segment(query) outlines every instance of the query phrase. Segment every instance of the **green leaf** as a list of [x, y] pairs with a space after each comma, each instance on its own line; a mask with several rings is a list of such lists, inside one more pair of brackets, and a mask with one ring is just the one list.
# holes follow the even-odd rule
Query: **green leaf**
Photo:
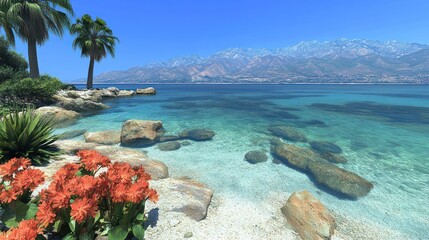
[[108, 239], [121, 240], [127, 239], [126, 238], [128, 234], [128, 229], [123, 227], [124, 226], [119, 225], [111, 229], [108, 233]]
[[71, 231], [74, 232], [75, 232], [76, 228], [76, 221], [71, 218], [70, 219], [69, 224], [68, 222]]
[[75, 240], [75, 238], [71, 233], [67, 235], [62, 238], [62, 240]]
[[93, 234], [90, 232], [86, 232], [79, 234], [79, 235], [78, 239], [81, 240], [92, 240], [93, 238]]
[[15, 227], [19, 224], [16, 221], [16, 215], [14, 210], [13, 210], [8, 206], [6, 207], [4, 207], [4, 212], [1, 217], [1, 221], [8, 227]]
[[38, 210], [38, 206], [36, 204], [32, 203], [30, 203], [29, 206], [29, 208], [26, 213], [25, 218], [26, 219], [31, 219], [35, 217]]
[[134, 236], [135, 237], [139, 240], [144, 240], [144, 235], [145, 231], [143, 227], [141, 225], [137, 224], [132, 227], [132, 232]]
[[137, 215], [135, 219], [139, 221], [143, 221], [145, 218], [144, 214], [142, 213], [141, 213]]
[[2, 216], [1, 219], [5, 224], [8, 227], [14, 227], [18, 226], [19, 222], [26, 219], [30, 219], [34, 217], [37, 211], [37, 205], [33, 204], [33, 203], [28, 205], [23, 203], [19, 201], [14, 201], [5, 208], [5, 211]]

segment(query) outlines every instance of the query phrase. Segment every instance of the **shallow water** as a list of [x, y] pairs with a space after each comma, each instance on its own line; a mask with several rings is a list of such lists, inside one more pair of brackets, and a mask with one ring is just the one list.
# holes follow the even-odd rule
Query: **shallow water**
[[[216, 135], [211, 142], [195, 142], [176, 151], [168, 152], [159, 151], [155, 146], [143, 149], [152, 158], [160, 160], [167, 164], [173, 177], [188, 176], [204, 183], [215, 190], [216, 194], [247, 199], [256, 203], [264, 201], [266, 196], [273, 193], [293, 192], [307, 189], [334, 211], [342, 215], [382, 228], [398, 231], [402, 238], [417, 239], [428, 239], [429, 232], [429, 86], [381, 85], [157, 85], [157, 96], [137, 96], [126, 98], [110, 99], [105, 102], [112, 107], [96, 115], [81, 119], [77, 124], [57, 131], [84, 129], [92, 131], [119, 129], [125, 120], [132, 119], [162, 120], [169, 135], [191, 128], [207, 128], [215, 131]], [[309, 139], [328, 141], [340, 146], [348, 162], [339, 166], [359, 174], [373, 183], [375, 187], [368, 195], [357, 200], [344, 199], [333, 193], [319, 188], [304, 174], [281, 164], [274, 164], [269, 153], [269, 141], [273, 136], [266, 130], [270, 126], [279, 124], [293, 126], [303, 132]], [[267, 162], [252, 165], [244, 161], [244, 155], [251, 150], [263, 150], [270, 156]], [[119, 85], [120, 89], [133, 89], [143, 86]], [[298, 145], [309, 146], [305, 142]]]

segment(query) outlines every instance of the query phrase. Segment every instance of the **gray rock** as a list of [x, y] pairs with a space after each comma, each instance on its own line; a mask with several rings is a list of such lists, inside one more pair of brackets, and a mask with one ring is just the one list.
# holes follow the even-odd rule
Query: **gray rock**
[[320, 184], [325, 186], [330, 189], [342, 194], [350, 198], [358, 198], [367, 195], [373, 187], [372, 183], [371, 183], [358, 175], [354, 173], [338, 167], [322, 158], [321, 155], [309, 149], [295, 146], [290, 144], [281, 144], [273, 147], [272, 150], [273, 155], [288, 165], [303, 171], [313, 176], [315, 181]]
[[316, 153], [309, 149], [296, 146], [291, 144], [287, 144], [283, 143], [275, 146], [272, 148], [273, 153], [278, 159], [291, 166], [297, 168], [301, 170], [306, 170], [310, 162], [317, 161], [320, 157]]
[[345, 195], [351, 198], [357, 198], [365, 196], [370, 192], [373, 187], [373, 184], [360, 176], [354, 173], [338, 167], [331, 163], [324, 162], [320, 161], [313, 161], [308, 166], [309, 170], [312, 174], [317, 182], [335, 191]]
[[304, 134], [303, 134], [294, 128], [286, 126], [278, 126], [274, 127], [270, 127], [268, 130], [274, 135], [278, 137], [282, 138], [286, 140], [300, 142], [307, 142], [307, 139]]
[[71, 98], [62, 98], [58, 97], [56, 99], [57, 101], [56, 105], [65, 109], [74, 111], [79, 112], [93, 112], [103, 110], [108, 108], [110, 107], [102, 103], [89, 100], [87, 100], [80, 98], [73, 99]]
[[137, 94], [152, 95], [156, 94], [156, 92], [155, 88], [151, 87], [147, 87], [149, 88], [139, 89], [137, 89], [136, 92]]
[[153, 144], [157, 138], [161, 137], [163, 133], [161, 130], [162, 128], [162, 121], [140, 120], [129, 120], [124, 123], [122, 127], [121, 138], [121, 144], [126, 145], [131, 145], [140, 143], [145, 144]]
[[199, 221], [205, 219], [207, 215], [207, 211], [213, 195], [213, 191], [201, 184], [193, 181], [167, 178], [160, 180], [151, 182], [151, 187], [157, 191], [160, 197], [158, 202], [156, 204], [149, 202], [147, 204], [147, 212], [154, 208], [159, 208], [159, 214], [162, 216], [171, 212], [175, 212], [182, 213], [186, 216], [196, 221]]
[[332, 143], [324, 141], [312, 141], [311, 143], [310, 141], [310, 146], [316, 151], [320, 153], [335, 153], [337, 154], [342, 152], [342, 149], [338, 146]]
[[51, 120], [54, 125], [59, 126], [64, 126], [72, 124], [76, 122], [81, 116], [78, 112], [73, 111], [64, 109], [64, 108], [52, 106], [44, 106], [46, 107], [41, 107], [35, 110], [35, 113], [41, 116], [42, 119]]
[[98, 146], [99, 146], [99, 144], [93, 143], [87, 143], [83, 141], [69, 140], [59, 140], [54, 143], [54, 146], [58, 148], [65, 154], [69, 154], [73, 155], [77, 152], [81, 150], [86, 150], [93, 149]]
[[268, 159], [265, 153], [261, 151], [251, 151], [247, 153], [246, 152], [245, 159], [246, 161], [252, 164], [258, 164], [256, 163], [266, 162]]
[[181, 146], [181, 144], [180, 143], [176, 141], [171, 141], [173, 142], [167, 142], [158, 144], [158, 148], [162, 151], [171, 151], [178, 150]]
[[93, 149], [98, 151], [102, 154], [110, 158], [111, 162], [126, 162], [133, 166], [144, 166], [145, 170], [154, 180], [168, 178], [169, 175], [168, 168], [163, 162], [151, 159], [144, 153], [133, 149], [115, 146], [102, 146], [98, 146]]
[[120, 138], [121, 134], [121, 132], [117, 130], [106, 130], [108, 131], [90, 132], [85, 133], [84, 137], [86, 142], [91, 142], [108, 145], [119, 144], [121, 140]]
[[193, 233], [191, 232], [187, 232], [184, 234], [184, 238], [191, 238], [193, 235]]
[[186, 140], [184, 141], [182, 141], [181, 144], [183, 146], [187, 146], [191, 145], [191, 142]]
[[180, 133], [179, 136], [182, 138], [184, 138], [196, 141], [205, 141], [210, 140], [215, 136], [215, 132], [211, 130], [205, 129], [193, 129], [191, 130], [186, 130]]

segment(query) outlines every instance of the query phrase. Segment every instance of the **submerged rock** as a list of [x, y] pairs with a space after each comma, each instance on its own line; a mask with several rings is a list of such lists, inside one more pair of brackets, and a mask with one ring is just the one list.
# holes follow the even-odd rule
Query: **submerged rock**
[[304, 121], [299, 123], [299, 125], [307, 127], [307, 126], [310, 127], [325, 127], [327, 126], [323, 121], [319, 120], [310, 120], [308, 121]]
[[308, 166], [311, 161], [316, 161], [320, 157], [315, 153], [309, 149], [296, 146], [295, 145], [282, 143], [274, 146], [273, 149], [273, 153], [277, 158], [285, 163], [301, 170], [306, 170]]
[[172, 142], [167, 142], [158, 144], [158, 148], [162, 151], [172, 151], [180, 149], [181, 145], [179, 142], [175, 141], [170, 141]]
[[275, 127], [270, 127], [268, 130], [274, 135], [278, 137], [282, 138], [286, 140], [300, 142], [307, 142], [307, 139], [304, 134], [294, 128], [286, 126], [277, 126]]
[[266, 162], [268, 159], [265, 153], [261, 151], [251, 151], [247, 153], [246, 152], [245, 159], [246, 161], [252, 164], [258, 164], [256, 163]]
[[315, 240], [323, 240], [330, 239], [334, 233], [336, 226], [335, 220], [331, 214], [319, 200], [305, 190], [301, 192], [296, 192], [291, 195], [284, 206], [280, 209], [285, 216], [289, 224], [298, 232], [302, 239]]
[[373, 184], [358, 175], [354, 173], [338, 167], [322, 158], [321, 155], [307, 148], [304, 148], [289, 144], [283, 144], [274, 145], [272, 148], [273, 155], [288, 165], [297, 169], [301, 170], [314, 177], [314, 180], [318, 183], [332, 190], [342, 194], [350, 198], [358, 198], [367, 195], [373, 187]]
[[212, 190], [197, 182], [186, 180], [179, 180], [170, 178], [151, 182], [151, 188], [154, 188], [162, 198], [160, 197], [158, 202], [156, 204], [149, 202], [147, 204], [147, 212], [154, 208], [158, 208], [161, 216], [165, 216], [172, 212], [182, 213], [184, 217], [186, 216], [196, 221], [200, 221], [206, 218], [207, 214], [207, 210], [211, 201], [213, 194]]
[[181, 144], [183, 146], [187, 146], [191, 145], [191, 142], [186, 140], [184, 141], [182, 141]]
[[41, 116], [42, 119], [51, 120], [54, 125], [59, 126], [63, 126], [75, 123], [81, 116], [78, 112], [64, 109], [64, 108], [52, 106], [44, 106], [46, 107], [41, 107], [35, 110], [35, 113]]
[[157, 138], [163, 135], [162, 128], [162, 121], [142, 120], [128, 120], [123, 124], [121, 134], [121, 144], [125, 145], [142, 144], [153, 144]]
[[152, 87], [148, 87], [148, 88], [141, 89], [137, 89], [136, 92], [138, 94], [152, 95], [156, 94], [156, 92], [155, 88]]
[[319, 161], [312, 161], [308, 166], [309, 171], [311, 172], [317, 182], [335, 191], [343, 194], [351, 198], [356, 198], [366, 196], [370, 192], [373, 187], [373, 184], [360, 176], [354, 173], [338, 167], [333, 164], [325, 162]]
[[338, 154], [331, 153], [327, 152], [329, 153], [321, 153], [320, 156], [324, 159], [330, 162], [338, 164], [339, 163], [346, 163], [347, 161], [347, 159], [342, 156]]
[[176, 141], [181, 139], [180, 138], [179, 136], [169, 135], [166, 136], [165, 134], [163, 137], [162, 135], [159, 139], [160, 143], [161, 142]]
[[86, 143], [87, 142], [91, 142], [108, 145], [119, 144], [121, 140], [120, 138], [121, 134], [121, 131], [115, 130], [109, 130], [105, 131], [93, 132], [88, 132], [84, 135]]
[[342, 149], [338, 146], [335, 144], [329, 142], [323, 141], [312, 141], [311, 143], [310, 141], [310, 146], [316, 151], [320, 153], [337, 153], [337, 154], [342, 152]]
[[184, 138], [196, 141], [205, 141], [210, 140], [215, 136], [215, 132], [211, 130], [205, 129], [193, 129], [191, 130], [186, 130], [180, 133], [179, 136], [182, 138]]
[[61, 134], [60, 135], [60, 140], [63, 140], [72, 139], [85, 134], [88, 131], [85, 129], [81, 129], [79, 130], [75, 130], [67, 131]]

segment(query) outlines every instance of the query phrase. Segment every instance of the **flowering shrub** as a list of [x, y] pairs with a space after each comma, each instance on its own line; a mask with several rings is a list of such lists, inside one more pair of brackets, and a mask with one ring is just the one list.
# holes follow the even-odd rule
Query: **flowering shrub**
[[53, 180], [49, 187], [41, 192], [39, 208], [36, 219], [44, 226], [48, 228], [54, 228], [54, 231], [71, 238], [94, 238], [95, 234], [107, 235], [112, 239], [125, 239], [131, 232], [137, 239], [143, 239], [144, 233], [143, 226], [145, 201], [149, 199], [155, 202], [158, 198], [156, 191], [149, 188], [148, 181], [151, 177], [144, 171], [143, 167], [132, 167], [127, 163], [111, 163], [108, 158], [92, 150], [84, 150], [77, 153], [81, 160], [79, 164], [67, 164], [54, 175]]
[[[44, 228], [44, 232], [52, 232], [60, 235], [65, 239], [94, 239], [96, 235], [108, 235], [109, 239], [126, 239], [130, 233], [138, 239], [144, 239], [144, 230], [142, 225], [145, 219], [144, 215], [145, 203], [148, 199], [155, 202], [159, 199], [155, 190], [149, 188], [148, 181], [151, 177], [145, 172], [143, 167], [132, 167], [127, 163], [111, 163], [108, 158], [92, 150], [83, 150], [77, 153], [81, 159], [79, 163], [67, 164], [57, 171], [47, 189], [41, 190], [37, 212], [28, 215], [31, 220], [26, 220], [14, 225], [9, 231], [0, 235], [0, 239], [34, 239]], [[0, 171], [3, 181], [9, 181], [8, 187], [1, 188], [1, 202], [9, 204], [19, 201], [30, 193], [43, 181], [43, 175], [39, 170], [27, 169], [30, 163], [28, 159], [13, 159], [0, 167]], [[30, 237], [20, 238], [15, 237], [31, 228]], [[25, 172], [27, 176], [20, 176]]]
[[8, 227], [16, 227], [21, 220], [33, 218], [37, 210], [37, 205], [31, 201], [31, 194], [38, 186], [44, 182], [43, 172], [39, 170], [30, 168], [31, 162], [29, 159], [23, 158], [13, 158], [6, 163], [0, 166], [0, 204], [4, 211], [1, 217], [2, 222]]
[[39, 224], [36, 220], [32, 219], [30, 220], [24, 220], [20, 222], [17, 228], [13, 227], [11, 229], [4, 233], [0, 233], [0, 240], [33, 240], [40, 236], [40, 238], [43, 231], [43, 227], [42, 229]]

